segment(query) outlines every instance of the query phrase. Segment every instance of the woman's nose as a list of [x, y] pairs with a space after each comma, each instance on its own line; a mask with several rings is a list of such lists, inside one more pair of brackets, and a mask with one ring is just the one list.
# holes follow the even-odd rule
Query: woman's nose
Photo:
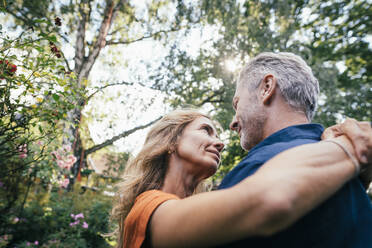
[[224, 145], [222, 141], [218, 139], [215, 144], [215, 146], [220, 153], [223, 149], [224, 147]]

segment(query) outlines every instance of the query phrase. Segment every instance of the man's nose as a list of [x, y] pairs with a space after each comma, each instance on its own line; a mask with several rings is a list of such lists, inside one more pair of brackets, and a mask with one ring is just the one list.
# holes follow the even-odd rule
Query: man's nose
[[236, 116], [234, 116], [232, 121], [229, 126], [231, 130], [236, 131], [237, 131], [238, 126], [238, 122], [237, 121]]

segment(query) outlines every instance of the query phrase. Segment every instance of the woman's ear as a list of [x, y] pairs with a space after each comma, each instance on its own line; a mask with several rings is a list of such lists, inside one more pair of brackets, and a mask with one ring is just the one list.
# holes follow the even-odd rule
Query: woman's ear
[[263, 104], [266, 105], [270, 104], [275, 92], [277, 84], [276, 83], [277, 81], [274, 75], [272, 74], [266, 74], [262, 80], [259, 90], [259, 97], [260, 97]]

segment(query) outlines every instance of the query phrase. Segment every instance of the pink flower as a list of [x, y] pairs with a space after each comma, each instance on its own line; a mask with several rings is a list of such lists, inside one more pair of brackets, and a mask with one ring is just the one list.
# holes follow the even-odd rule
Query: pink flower
[[70, 152], [72, 150], [70, 145], [63, 145], [63, 149], [67, 152]]
[[69, 184], [69, 180], [70, 179], [66, 178], [61, 181], [60, 182], [60, 186], [63, 188], [67, 188], [68, 184]]
[[72, 164], [74, 164], [77, 160], [77, 158], [73, 155], [71, 154], [67, 156], [67, 162], [68, 162]]
[[64, 169], [66, 166], [64, 161], [63, 160], [59, 160], [58, 159], [57, 164], [61, 169]]
[[89, 225], [85, 222], [84, 221], [82, 227], [85, 229], [87, 229]]
[[21, 152], [27, 152], [27, 144], [22, 144], [24, 145], [20, 145], [18, 148], [18, 151]]
[[18, 148], [18, 150], [21, 154], [18, 156], [22, 159], [27, 157], [27, 150], [28, 152], [27, 148], [27, 144], [22, 144], [24, 145], [20, 145]]
[[73, 165], [73, 163], [68, 162], [70, 161], [65, 161], [64, 166], [65, 169], [69, 170]]
[[34, 244], [37, 245], [40, 243], [37, 241], [35, 241]]
[[23, 159], [27, 157], [27, 154], [25, 153], [21, 153], [19, 156], [19, 158]]
[[15, 216], [14, 221], [16, 224], [19, 220], [19, 218], [17, 217], [16, 218]]
[[84, 218], [84, 217], [83, 213], [78, 213], [80, 214], [75, 215], [74, 219], [75, 217], [75, 220], [78, 220], [80, 218]]
[[62, 158], [60, 154], [59, 155], [58, 151], [54, 151], [50, 153], [53, 155], [54, 155], [57, 160], [61, 160]]
[[69, 224], [71, 227], [76, 225], [80, 223], [79, 220], [76, 220], [76, 221]]
[[58, 153], [56, 153], [56, 159], [58, 160], [62, 160], [62, 156]]

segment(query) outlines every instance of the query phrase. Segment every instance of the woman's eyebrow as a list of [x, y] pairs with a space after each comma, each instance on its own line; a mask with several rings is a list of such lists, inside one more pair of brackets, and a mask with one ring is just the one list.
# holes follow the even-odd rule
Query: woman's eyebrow
[[206, 127], [208, 127], [209, 131], [214, 133], [217, 138], [219, 138], [217, 131], [214, 127], [207, 123], [203, 123], [201, 126], [201, 128]]

